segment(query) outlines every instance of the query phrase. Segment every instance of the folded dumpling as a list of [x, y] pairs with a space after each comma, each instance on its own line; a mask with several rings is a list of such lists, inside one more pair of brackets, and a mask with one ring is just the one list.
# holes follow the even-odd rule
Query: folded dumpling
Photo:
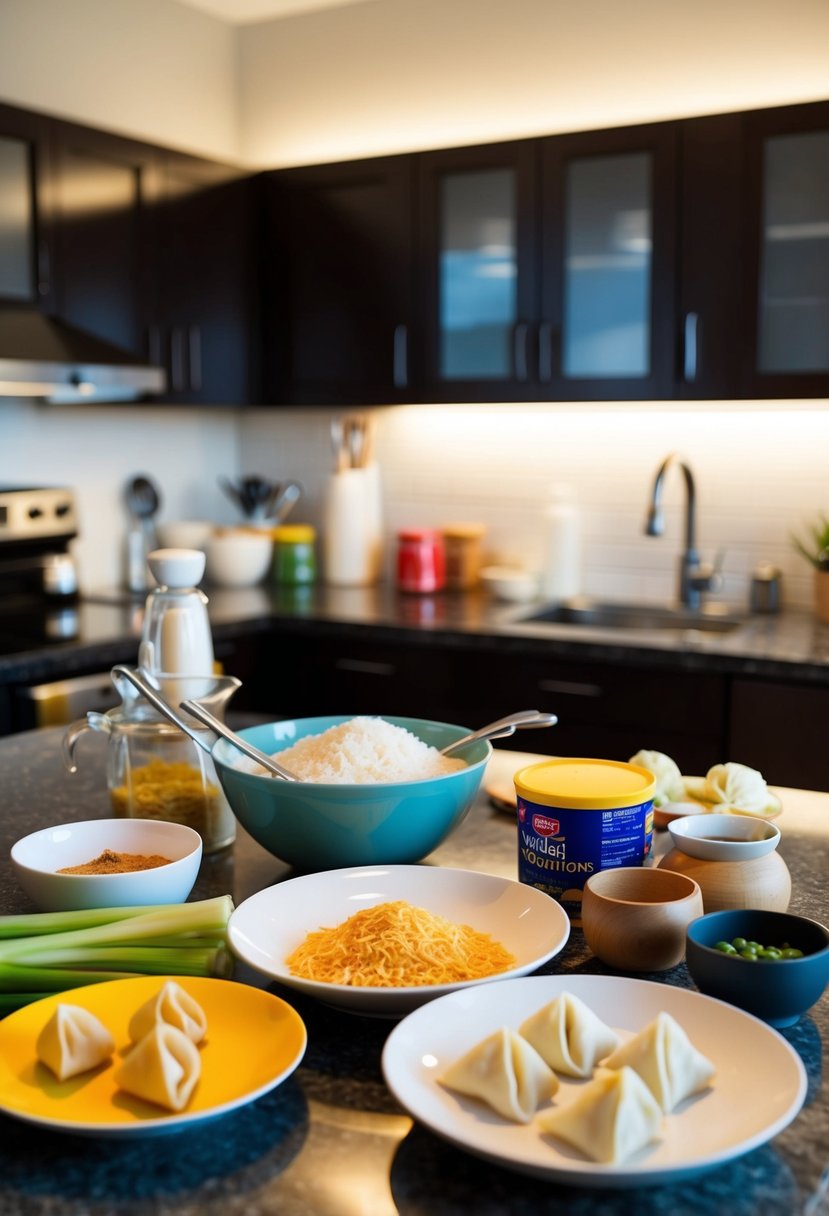
[[84, 1008], [68, 1004], [58, 1004], [54, 1013], [42, 1029], [36, 1041], [36, 1055], [54, 1074], [58, 1079], [62, 1081], [96, 1067], [111, 1056], [115, 1048], [114, 1037], [97, 1017]]
[[712, 802], [759, 814], [767, 810], [770, 800], [768, 788], [765, 780], [760, 772], [748, 766], [733, 761], [713, 766], [706, 775], [704, 792], [706, 799]]
[[164, 1022], [159, 1022], [135, 1044], [114, 1072], [113, 1077], [118, 1087], [134, 1095], [174, 1111], [181, 1111], [188, 1103], [200, 1076], [201, 1066], [199, 1051], [188, 1036], [181, 1030]]
[[205, 1036], [207, 1029], [207, 1020], [203, 1010], [196, 1000], [175, 981], [170, 980], [165, 982], [162, 988], [133, 1014], [128, 1029], [130, 1039], [134, 1042], [141, 1040], [159, 1020], [173, 1026], [185, 1033], [192, 1042], [199, 1043]]
[[671, 1015], [663, 1011], [636, 1036], [616, 1049], [603, 1063], [607, 1069], [617, 1069], [628, 1066], [634, 1069], [646, 1083], [664, 1112], [669, 1113], [685, 1098], [705, 1088], [714, 1076], [715, 1067], [690, 1041], [686, 1033]]
[[561, 1107], [545, 1112], [537, 1117], [536, 1124], [541, 1132], [562, 1139], [594, 1160], [604, 1164], [616, 1164], [624, 1161], [659, 1136], [662, 1125], [662, 1112], [653, 1095], [639, 1076], [629, 1067], [615, 1071], [599, 1070], [594, 1079], [585, 1086], [574, 1100]]
[[564, 992], [524, 1021], [519, 1028], [519, 1034], [534, 1047], [549, 1066], [557, 1072], [576, 1077], [588, 1077], [595, 1065], [619, 1045], [619, 1037], [585, 1003], [572, 994]]
[[684, 780], [677, 764], [672, 758], [663, 753], [653, 750], [641, 750], [630, 758], [629, 762], [648, 769], [654, 777], [656, 785], [653, 800], [655, 806], [659, 807], [669, 802], [684, 800], [686, 796]]
[[529, 1122], [539, 1105], [555, 1093], [559, 1085], [557, 1078], [534, 1048], [513, 1030], [503, 1027], [473, 1048], [448, 1068], [440, 1079], [442, 1084], [458, 1092], [484, 1101], [502, 1116], [523, 1123]]

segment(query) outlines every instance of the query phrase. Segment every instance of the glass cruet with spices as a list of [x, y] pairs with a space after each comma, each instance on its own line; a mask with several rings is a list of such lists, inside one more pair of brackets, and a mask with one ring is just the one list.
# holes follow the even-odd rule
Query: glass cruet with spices
[[[74, 752], [79, 736], [89, 729], [108, 735], [107, 783], [113, 814], [117, 817], [163, 819], [186, 824], [201, 833], [205, 854], [230, 846], [235, 838], [235, 818], [222, 791], [209, 754], [150, 705], [130, 683], [113, 672], [113, 681], [123, 703], [105, 713], [92, 712], [68, 728], [64, 740], [64, 757], [71, 772], [75, 770]], [[177, 708], [183, 699], [198, 699], [216, 716], [222, 719], [227, 702], [241, 683], [233, 677], [215, 676], [212, 641], [204, 594], [196, 587], [204, 571], [204, 553], [186, 550], [156, 550], [147, 559], [159, 586], [148, 595], [139, 654], [139, 670], [165, 701]], [[194, 730], [212, 737], [206, 727], [188, 718]]]

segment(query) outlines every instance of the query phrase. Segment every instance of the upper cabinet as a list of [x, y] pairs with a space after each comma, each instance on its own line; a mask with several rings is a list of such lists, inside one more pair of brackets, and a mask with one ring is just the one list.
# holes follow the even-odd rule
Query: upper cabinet
[[399, 156], [267, 173], [262, 180], [264, 237], [262, 348], [266, 402], [313, 403], [389, 403], [411, 400], [416, 359], [413, 204], [414, 157]]
[[159, 155], [153, 180], [152, 205], [153, 280], [152, 304], [148, 320], [148, 355], [167, 369], [167, 401], [184, 404], [244, 404], [254, 399], [256, 319], [255, 314], [256, 290], [251, 257], [255, 217], [251, 178], [228, 166], [173, 152]]
[[829, 397], [829, 104], [824, 102], [690, 120], [681, 123], [681, 253], [676, 276], [681, 302], [680, 349], [677, 382], [680, 397], [758, 398]]
[[45, 195], [49, 155], [49, 121], [41, 116], [0, 104], [0, 262], [0, 304], [48, 305], [51, 293], [51, 247]]
[[265, 221], [271, 250], [265, 271], [271, 297], [265, 307], [266, 349], [277, 374], [268, 378], [266, 401], [306, 402], [689, 399], [829, 396], [829, 102], [573, 134], [271, 173]]
[[671, 395], [674, 360], [673, 262], [675, 251], [676, 128], [670, 123], [652, 126], [425, 154], [418, 158], [420, 263], [425, 279], [421, 313], [425, 329], [425, 362], [421, 388], [435, 400], [644, 398]]
[[152, 299], [149, 210], [156, 150], [129, 140], [68, 123], [54, 123], [53, 158], [49, 194], [53, 233], [52, 279], [54, 292], [54, 311], [62, 319], [145, 360], [148, 356], [148, 323]]

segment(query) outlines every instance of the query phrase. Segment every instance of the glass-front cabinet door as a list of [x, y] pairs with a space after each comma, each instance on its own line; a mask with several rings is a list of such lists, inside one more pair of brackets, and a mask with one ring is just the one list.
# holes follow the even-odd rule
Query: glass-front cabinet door
[[744, 387], [746, 396], [829, 396], [829, 103], [819, 103], [751, 113], [745, 117], [745, 144], [747, 155], [748, 266], [751, 277], [748, 290], [750, 330], [745, 341]]
[[423, 250], [421, 288], [426, 325], [423, 337], [424, 390], [438, 400], [509, 400], [533, 395], [537, 264], [533, 257], [535, 226], [536, 141], [526, 141], [424, 154], [418, 157]]
[[672, 283], [675, 252], [676, 127], [668, 123], [629, 129], [553, 137], [542, 141], [542, 292], [538, 336], [538, 377], [555, 399], [636, 399], [673, 395], [675, 325]]

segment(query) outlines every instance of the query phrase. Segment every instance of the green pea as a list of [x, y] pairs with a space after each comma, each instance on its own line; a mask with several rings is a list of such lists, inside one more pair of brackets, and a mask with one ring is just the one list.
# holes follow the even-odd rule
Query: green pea
[[781, 957], [785, 959], [803, 958], [803, 952], [796, 948], [786, 947], [781, 950]]
[[747, 943], [748, 948], [753, 949], [755, 953], [759, 951], [763, 948], [762, 944], [752, 940]]
[[733, 948], [738, 951], [746, 947], [748, 944], [744, 937], [735, 937], [732, 941]]
[[747, 947], [739, 951], [739, 956], [749, 961], [757, 961], [757, 952]]
[[734, 946], [730, 943], [724, 940], [716, 943], [714, 947], [717, 950], [725, 954], [736, 954], [737, 952]]
[[769, 947], [767, 948], [762, 948], [757, 952], [758, 958], [773, 961], [779, 959], [781, 956], [781, 951], [774, 947]]

